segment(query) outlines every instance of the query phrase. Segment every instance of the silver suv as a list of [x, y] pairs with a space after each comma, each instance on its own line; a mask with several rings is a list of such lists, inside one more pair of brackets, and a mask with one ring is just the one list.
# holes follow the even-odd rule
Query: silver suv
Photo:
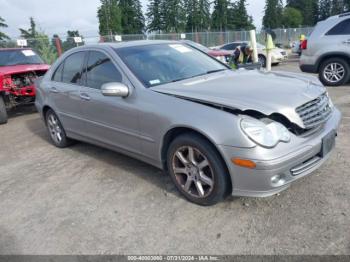
[[337, 86], [342, 85], [348, 82], [350, 78], [350, 13], [343, 14], [331, 17], [324, 21], [318, 23], [316, 27], [308, 39], [301, 56], [300, 63], [300, 67], [303, 72], [314, 73], [318, 73], [321, 81], [328, 86]]

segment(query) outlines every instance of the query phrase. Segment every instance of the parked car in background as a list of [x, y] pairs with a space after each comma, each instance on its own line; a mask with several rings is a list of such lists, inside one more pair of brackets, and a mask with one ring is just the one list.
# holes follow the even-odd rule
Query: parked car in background
[[233, 54], [233, 52], [224, 50], [216, 50], [210, 49], [207, 47], [198, 43], [188, 40], [184, 40], [180, 42], [182, 42], [187, 44], [201, 51], [206, 53], [211, 56], [216, 58], [217, 59], [222, 62], [227, 63], [230, 61], [231, 57]]
[[321, 81], [324, 85], [331, 86], [337, 86], [342, 85], [348, 82], [350, 78], [350, 13], [343, 14], [331, 17], [324, 21], [318, 23], [306, 42], [302, 48], [302, 55], [300, 61], [300, 68], [303, 72], [318, 73]]
[[179, 192], [192, 202], [202, 205], [212, 205], [222, 200], [228, 195], [261, 197], [273, 195], [287, 188], [294, 181], [310, 174], [324, 163], [333, 149], [341, 114], [333, 105], [327, 92], [317, 78], [291, 73], [269, 73], [258, 71], [239, 70], [235, 71], [204, 53], [183, 43], [174, 41], [137, 41], [135, 42], [114, 43], [79, 47], [69, 51], [59, 58], [40, 82], [37, 91], [36, 106], [46, 125], [52, 143], [60, 148], [69, 146], [71, 139], [80, 140], [118, 151], [168, 171]]
[[[272, 52], [272, 65], [277, 65], [282, 62], [286, 61], [288, 59], [288, 55], [285, 49], [275, 48]], [[247, 41], [241, 41], [237, 42], [234, 42], [219, 46], [213, 47], [210, 49], [217, 50], [223, 50], [228, 51], [233, 53], [235, 49], [239, 46], [245, 46], [251, 44]], [[267, 57], [266, 48], [265, 46], [259, 43], [257, 43], [258, 54], [258, 58], [260, 63], [264, 68], [266, 65]]]
[[49, 68], [37, 54], [32, 50], [27, 48], [21, 49], [13, 48], [15, 49], [0, 49], [0, 124], [6, 123], [8, 118], [7, 111], [15, 107], [23, 105], [33, 104], [35, 99], [35, 92], [34, 81], [45, 74]]

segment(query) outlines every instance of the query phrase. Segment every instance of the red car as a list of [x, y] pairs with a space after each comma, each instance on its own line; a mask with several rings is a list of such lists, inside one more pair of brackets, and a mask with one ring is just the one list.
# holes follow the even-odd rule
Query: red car
[[9, 49], [0, 49], [0, 124], [7, 123], [7, 110], [22, 105], [32, 104], [35, 99], [35, 92], [34, 81], [45, 74], [49, 68], [49, 65], [45, 64], [41, 58], [31, 49], [15, 48]]
[[183, 42], [189, 45], [190, 46], [195, 48], [201, 51], [206, 53], [211, 56], [216, 58], [220, 61], [225, 63], [229, 62], [230, 57], [233, 55], [233, 52], [224, 50], [213, 50], [206, 47], [198, 43], [189, 40], [185, 40], [181, 42]]

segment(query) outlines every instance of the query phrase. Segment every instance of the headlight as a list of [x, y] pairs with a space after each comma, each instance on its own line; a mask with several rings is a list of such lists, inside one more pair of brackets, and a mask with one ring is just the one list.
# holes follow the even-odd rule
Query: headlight
[[251, 118], [243, 118], [241, 121], [241, 128], [246, 135], [254, 142], [259, 145], [270, 148], [274, 147], [280, 142], [289, 142], [291, 138], [290, 133], [282, 124], [276, 122], [272, 122], [268, 124], [266, 124], [261, 121]]

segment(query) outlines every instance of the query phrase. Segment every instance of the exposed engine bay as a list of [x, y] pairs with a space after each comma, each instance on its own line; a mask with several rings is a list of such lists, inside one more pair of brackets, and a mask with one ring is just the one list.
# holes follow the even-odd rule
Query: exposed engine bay
[[35, 100], [35, 88], [34, 84], [37, 79], [42, 76], [47, 72], [45, 71], [29, 71], [31, 72], [18, 73], [10, 75], [12, 76], [8, 76], [4, 79], [3, 86], [4, 90], [6, 90], [6, 97], [5, 95], [6, 106], [8, 109], [13, 108], [20, 105], [32, 104]]

